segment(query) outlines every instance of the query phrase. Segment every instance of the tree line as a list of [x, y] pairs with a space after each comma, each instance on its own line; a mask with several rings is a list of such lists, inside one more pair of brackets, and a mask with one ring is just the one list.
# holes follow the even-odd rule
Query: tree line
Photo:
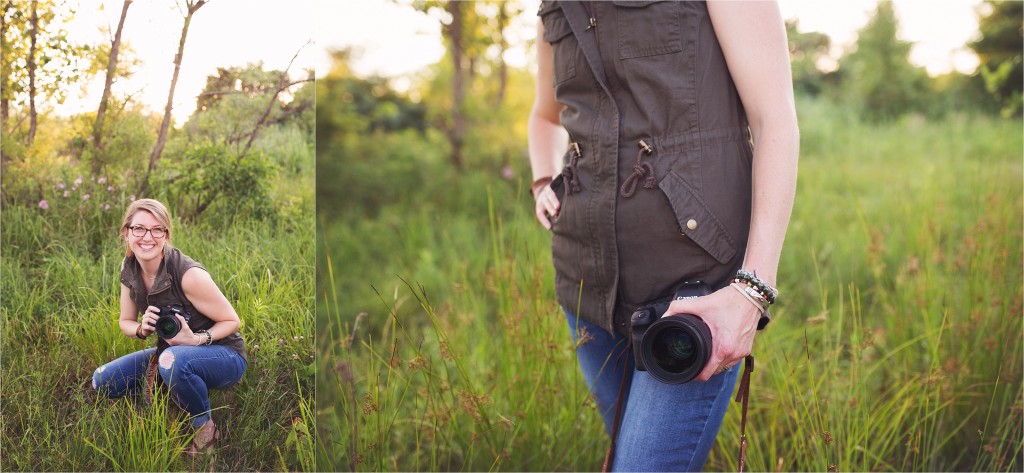
[[[408, 91], [396, 91], [388, 78], [359, 76], [350, 67], [357, 50], [334, 51], [334, 68], [317, 82], [318, 199], [340, 204], [320, 208], [322, 213], [364, 216], [396, 202], [421, 203], [424, 198], [452, 200], [452, 186], [430, 187], [449, 173], [464, 178], [467, 171], [480, 171], [512, 181], [529, 178], [525, 155], [525, 120], [533, 99], [533, 75], [526, 69], [509, 67], [502, 58], [509, 45], [509, 19], [524, 11], [521, 2], [492, 0], [469, 2], [434, 0], [412, 0], [399, 3], [438, 20], [446, 52], [442, 59], [417, 75]], [[883, 122], [911, 115], [937, 120], [950, 114], [987, 114], [1015, 118], [1021, 117], [1023, 3], [1015, 2], [984, 2], [979, 9], [979, 32], [966, 46], [978, 56], [980, 64], [975, 73], [951, 72], [934, 78], [908, 60], [912, 44], [898, 38], [899, 22], [891, 2], [881, 0], [868, 23], [858, 32], [857, 41], [835, 60], [831, 60], [832, 40], [823, 33], [801, 31], [796, 21], [786, 22], [797, 97], [828, 102], [837, 113], [860, 121]], [[379, 191], [378, 182], [389, 182], [396, 188], [410, 189], [404, 193]]]
[[[167, 199], [189, 220], [220, 206], [223, 221], [234, 220], [229, 210], [260, 217], [275, 214], [275, 205], [270, 197], [272, 178], [280, 173], [312, 173], [314, 89], [312, 71], [292, 71], [292, 62], [283, 70], [268, 70], [260, 63], [219, 68], [196, 99], [195, 108], [186, 123], [171, 127], [175, 90], [182, 71], [183, 57], [189, 53], [188, 32], [194, 21], [202, 21], [202, 9], [210, 0], [178, 0], [167, 4], [177, 6], [181, 28], [173, 58], [138, 58], [131, 47], [131, 38], [123, 37], [125, 24], [132, 21], [133, 0], [123, 0], [116, 28], [105, 28], [110, 41], [92, 45], [71, 39], [66, 27], [76, 14], [69, 0], [1, 0], [0, 7], [0, 159], [4, 176], [3, 202], [30, 205], [45, 202], [48, 208], [66, 196], [67, 186], [74, 178], [105, 182], [124, 191], [124, 197], [154, 196]], [[174, 67], [167, 92], [166, 105], [158, 112], [148, 108], [131, 93], [114, 93], [112, 84], [127, 78], [147, 61], [173, 60]], [[62, 103], [76, 88], [103, 75], [103, 93], [94, 110], [69, 117], [55, 116], [45, 104]], [[296, 57], [305, 46], [296, 44]]]

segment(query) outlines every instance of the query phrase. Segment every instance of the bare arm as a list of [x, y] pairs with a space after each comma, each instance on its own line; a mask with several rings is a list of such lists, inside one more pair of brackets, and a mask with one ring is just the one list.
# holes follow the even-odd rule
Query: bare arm
[[[544, 27], [542, 22], [538, 19], [537, 38], [537, 49], [538, 67], [535, 98], [528, 122], [529, 155], [534, 180], [546, 177], [553, 177], [559, 173], [561, 164], [560, 159], [567, 149], [567, 133], [560, 124], [559, 113], [562, 108], [555, 98], [553, 84], [553, 52], [550, 44], [543, 40]], [[551, 225], [547, 215], [556, 216], [560, 207], [558, 200], [549, 186], [545, 186], [533, 195], [536, 200], [535, 211], [538, 221], [549, 230]]]
[[746, 111], [754, 141], [752, 199], [752, 211], [748, 242], [743, 265], [745, 269], [756, 270], [759, 277], [775, 286], [777, 268], [793, 204], [796, 183], [799, 140], [786, 33], [777, 5], [773, 2], [725, 2], [708, 2], [709, 13], [729, 68]]
[[[236, 331], [240, 325], [240, 319], [230, 303], [210, 276], [205, 270], [194, 267], [186, 270], [182, 278], [182, 289], [186, 297], [195, 309], [204, 314], [213, 321], [214, 325], [207, 329], [214, 341], [228, 336]], [[179, 314], [178, 319], [183, 323], [181, 329], [176, 336], [166, 341], [171, 345], [201, 345], [206, 343], [206, 335], [195, 334]]]
[[[795, 191], [799, 141], [788, 50], [784, 26], [776, 2], [715, 1], [707, 3], [710, 17], [730, 71], [747, 114], [754, 141], [751, 221], [743, 267], [754, 272], [770, 284], [775, 285], [779, 259], [792, 208]], [[708, 325], [715, 343], [710, 360], [697, 379], [703, 382], [722, 369], [733, 366], [751, 352], [760, 310], [735, 289], [727, 287], [706, 297], [673, 302], [667, 314], [688, 313], [700, 316]]]
[[[138, 310], [136, 305], [130, 296], [130, 289], [121, 283], [120, 304], [119, 329], [127, 337], [135, 338], [139, 329], [140, 323], [138, 320]], [[147, 336], [155, 330], [147, 326], [143, 326], [140, 332], [143, 337]]]

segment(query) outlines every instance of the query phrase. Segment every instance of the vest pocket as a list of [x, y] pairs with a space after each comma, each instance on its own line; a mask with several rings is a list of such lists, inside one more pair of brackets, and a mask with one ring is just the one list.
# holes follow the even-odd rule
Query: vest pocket
[[687, 237], [698, 245], [722, 264], [729, 263], [737, 254], [737, 246], [722, 224], [697, 193], [685, 180], [673, 171], [669, 171], [663, 179], [659, 182], [659, 186], [668, 199], [679, 224], [679, 232]]
[[578, 44], [572, 34], [572, 30], [559, 4], [543, 4], [539, 13], [544, 27], [543, 40], [551, 44], [553, 51], [553, 86], [575, 77], [576, 73], [575, 67]]
[[613, 0], [612, 3], [617, 7], [615, 12], [618, 30], [620, 59], [626, 59], [674, 53], [683, 51], [681, 24], [680, 20], [681, 12], [679, 2], [662, 0], [650, 1], [635, 1]]

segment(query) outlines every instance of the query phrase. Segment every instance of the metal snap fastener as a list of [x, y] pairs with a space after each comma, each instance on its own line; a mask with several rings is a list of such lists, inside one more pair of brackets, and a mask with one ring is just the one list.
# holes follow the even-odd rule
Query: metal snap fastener
[[686, 226], [689, 230], [696, 230], [698, 225], [697, 224], [696, 220], [692, 219], [691, 219], [687, 221]]

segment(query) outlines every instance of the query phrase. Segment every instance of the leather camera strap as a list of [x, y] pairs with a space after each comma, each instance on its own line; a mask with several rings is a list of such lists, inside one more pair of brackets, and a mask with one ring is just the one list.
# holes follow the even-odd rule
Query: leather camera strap
[[[745, 469], [746, 437], [745, 433], [751, 374], [754, 369], [754, 358], [752, 354], [745, 357], [744, 370], [735, 401], [741, 403], [741, 422], [740, 447], [738, 471], [742, 473]], [[616, 404], [616, 410], [610, 445], [607, 452], [602, 468], [602, 472], [610, 472], [614, 456], [618, 432], [620, 427], [626, 382], [628, 378], [628, 363], [623, 363], [623, 373]], [[631, 342], [624, 353], [631, 353], [632, 347]]]
[[611, 471], [611, 466], [613, 461], [617, 437], [621, 422], [623, 404], [625, 399], [625, 392], [627, 383], [629, 380], [629, 365], [628, 360], [622, 358], [625, 356], [632, 356], [632, 340], [630, 340], [625, 350], [619, 355], [618, 360], [623, 365], [623, 369], [619, 392], [617, 397], [615, 414], [610, 444], [602, 468], [602, 472], [606, 473]]
[[736, 401], [742, 403], [741, 414], [741, 422], [740, 449], [738, 471], [743, 472], [745, 468], [745, 456], [747, 444], [745, 432], [750, 384], [750, 377], [754, 367], [754, 358], [752, 354], [745, 357], [744, 370], [739, 389], [737, 393]]
[[153, 401], [153, 396], [156, 383], [158, 359], [156, 354], [150, 356], [149, 364], [146, 371], [144, 394], [144, 401], [147, 406], [151, 406]]

